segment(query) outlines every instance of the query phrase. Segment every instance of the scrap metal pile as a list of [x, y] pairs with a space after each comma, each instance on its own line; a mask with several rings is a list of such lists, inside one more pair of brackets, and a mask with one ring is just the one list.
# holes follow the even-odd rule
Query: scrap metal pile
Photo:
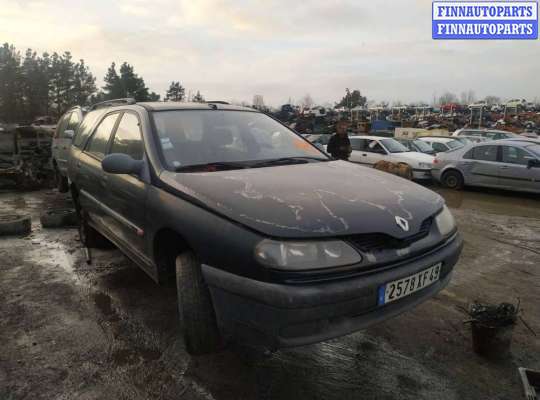
[[54, 132], [54, 125], [37, 125], [33, 124], [24, 126], [8, 125], [4, 125], [0, 127], [0, 180], [14, 183], [18, 189], [28, 189], [46, 186], [53, 180], [53, 172], [50, 161], [51, 159], [51, 145]]

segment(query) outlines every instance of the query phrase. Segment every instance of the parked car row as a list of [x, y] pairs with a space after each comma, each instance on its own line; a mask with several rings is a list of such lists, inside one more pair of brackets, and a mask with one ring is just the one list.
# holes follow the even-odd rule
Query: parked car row
[[[374, 169], [362, 168], [348, 162], [334, 160], [287, 127], [257, 110], [218, 103], [137, 102], [126, 99], [100, 103], [88, 110], [74, 134], [66, 156], [58, 152], [55, 158], [59, 172], [67, 170], [68, 184], [79, 216], [81, 240], [85, 246], [94, 247], [109, 239], [158, 283], [176, 280], [182, 330], [188, 352], [196, 354], [214, 351], [229, 339], [272, 348], [309, 344], [348, 334], [404, 312], [431, 297], [447, 285], [463, 245], [452, 216], [440, 195], [419, 185]], [[412, 152], [393, 139], [354, 137], [355, 156], [369, 164], [379, 157], [399, 157], [426, 174], [434, 157]], [[69, 127], [78, 109], [73, 109], [61, 120], [56, 141], [72, 137]]]

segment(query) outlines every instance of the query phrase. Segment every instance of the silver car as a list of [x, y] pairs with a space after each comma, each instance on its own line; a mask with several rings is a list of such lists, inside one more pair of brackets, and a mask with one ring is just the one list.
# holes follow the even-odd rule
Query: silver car
[[540, 141], [531, 139], [506, 139], [469, 145], [446, 153], [439, 153], [434, 161], [432, 173], [433, 178], [449, 188], [460, 189], [465, 185], [491, 187], [527, 192], [540, 193]]
[[85, 113], [84, 109], [78, 106], [69, 109], [59, 120], [53, 137], [51, 150], [52, 158], [52, 166], [54, 171], [56, 184], [59, 192], [68, 192], [67, 165], [67, 159], [73, 136], [75, 132], [82, 120]]

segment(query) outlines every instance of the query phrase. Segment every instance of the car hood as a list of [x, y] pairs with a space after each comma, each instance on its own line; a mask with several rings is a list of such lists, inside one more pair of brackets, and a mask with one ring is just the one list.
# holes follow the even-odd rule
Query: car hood
[[434, 159], [434, 156], [432, 155], [427, 154], [418, 152], [404, 152], [402, 153], [394, 153], [392, 156], [398, 159], [402, 160], [406, 162], [415, 162], [432, 163]]
[[[213, 172], [185, 173], [163, 172], [160, 177], [167, 189], [184, 197], [205, 208], [268, 236], [292, 238], [324, 237], [365, 233], [385, 233], [398, 238], [402, 238], [415, 234], [424, 220], [439, 211], [444, 203], [441, 197], [432, 191], [402, 178], [383, 172], [344, 161], [325, 162]], [[396, 222], [396, 217], [405, 218], [409, 223], [409, 229], [406, 233]]]

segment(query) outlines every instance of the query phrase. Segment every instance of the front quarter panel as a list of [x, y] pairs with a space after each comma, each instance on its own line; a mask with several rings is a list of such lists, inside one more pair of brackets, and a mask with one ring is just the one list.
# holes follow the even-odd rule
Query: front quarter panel
[[148, 194], [147, 213], [149, 217], [147, 223], [147, 234], [151, 242], [152, 258], [156, 260], [153, 243], [158, 232], [163, 229], [171, 229], [181, 236], [198, 256], [202, 263], [243, 276], [259, 280], [267, 280], [268, 276], [266, 269], [255, 262], [254, 255], [254, 247], [263, 237], [240, 225], [221, 217], [182, 197], [160, 188], [151, 186]]

